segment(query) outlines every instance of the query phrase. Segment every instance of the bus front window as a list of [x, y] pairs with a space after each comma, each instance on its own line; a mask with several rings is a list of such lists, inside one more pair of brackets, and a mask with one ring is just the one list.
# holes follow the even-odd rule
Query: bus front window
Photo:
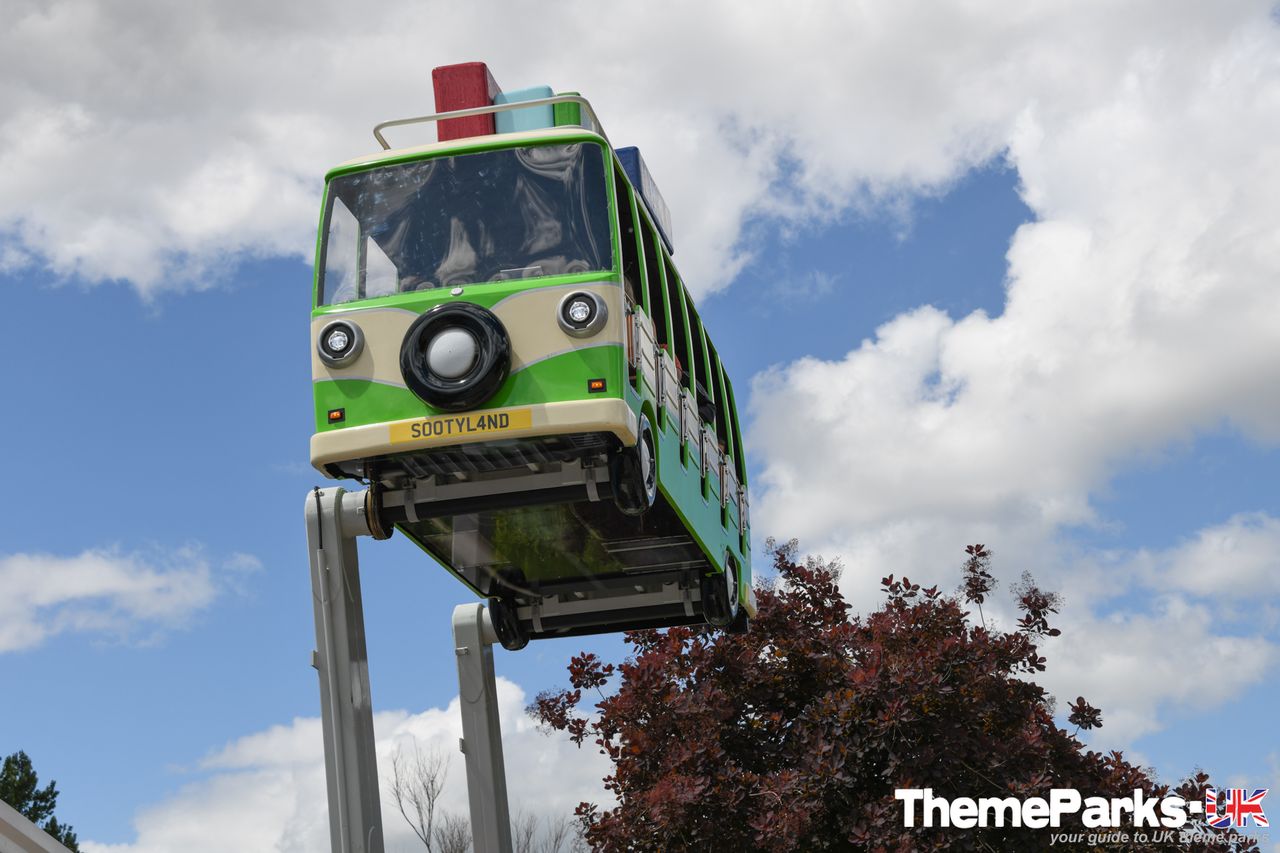
[[322, 304], [333, 304], [401, 292], [509, 279], [611, 270], [613, 265], [603, 151], [597, 144], [575, 143], [479, 152], [380, 167], [335, 178], [330, 184], [320, 268]]

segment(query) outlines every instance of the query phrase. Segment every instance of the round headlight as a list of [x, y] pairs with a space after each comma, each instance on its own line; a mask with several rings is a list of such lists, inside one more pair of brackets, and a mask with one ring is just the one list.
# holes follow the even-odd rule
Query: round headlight
[[359, 327], [355, 323], [348, 320], [335, 320], [324, 326], [319, 335], [317, 346], [319, 356], [327, 365], [335, 367], [344, 366], [354, 361], [359, 355], [363, 347], [363, 335]]
[[450, 380], [460, 379], [469, 373], [475, 364], [479, 353], [479, 346], [474, 336], [463, 328], [454, 327], [443, 330], [434, 337], [428, 346], [426, 354], [427, 366], [435, 374], [443, 379]]
[[604, 326], [607, 319], [606, 303], [598, 294], [591, 292], [576, 292], [568, 295], [561, 301], [557, 314], [558, 322], [564, 332], [576, 337], [585, 337], [599, 332]]
[[331, 353], [339, 355], [347, 349], [351, 339], [349, 334], [346, 329], [340, 327], [332, 330], [329, 334], [325, 341], [326, 347]]

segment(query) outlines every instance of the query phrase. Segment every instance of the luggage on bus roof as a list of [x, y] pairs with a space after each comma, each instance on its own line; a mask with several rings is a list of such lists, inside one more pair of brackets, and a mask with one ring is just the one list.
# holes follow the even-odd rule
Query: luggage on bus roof
[[[499, 112], [495, 116], [497, 133], [507, 133], [555, 127], [554, 112], [551, 105]], [[553, 89], [549, 86], [535, 86], [509, 92], [500, 92], [495, 97], [493, 104], [507, 104], [553, 97]]]
[[[502, 91], [483, 61], [436, 67], [431, 73], [437, 113], [490, 106]], [[438, 122], [438, 140], [443, 141], [476, 136], [495, 134], [495, 118], [491, 114], [445, 120]]]
[[672, 232], [669, 210], [637, 147], [616, 148], [617, 154], [625, 172], [646, 206], [669, 253], [675, 255], [671, 236]]

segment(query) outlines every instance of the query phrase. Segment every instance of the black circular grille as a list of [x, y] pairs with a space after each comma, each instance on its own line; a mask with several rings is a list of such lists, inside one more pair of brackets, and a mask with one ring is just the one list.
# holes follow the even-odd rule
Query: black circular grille
[[[410, 390], [431, 406], [446, 411], [461, 411], [474, 408], [486, 401], [502, 386], [510, 371], [511, 349], [508, 333], [496, 316], [486, 309], [472, 303], [455, 302], [436, 306], [425, 313], [413, 323], [406, 334], [401, 350], [401, 372]], [[444, 330], [462, 328], [475, 338], [478, 348], [477, 356], [470, 370], [460, 377], [447, 379], [432, 372], [427, 359], [427, 350], [433, 338]]]

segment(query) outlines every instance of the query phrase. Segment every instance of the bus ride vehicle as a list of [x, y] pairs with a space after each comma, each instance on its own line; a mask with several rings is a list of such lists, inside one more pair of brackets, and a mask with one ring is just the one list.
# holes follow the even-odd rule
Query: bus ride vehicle
[[[555, 95], [546, 87], [503, 94], [482, 62], [434, 70], [437, 114], [382, 123], [374, 131], [384, 150], [334, 167], [326, 176], [315, 269], [311, 337], [316, 430], [311, 440], [311, 463], [328, 477], [366, 483], [369, 518], [383, 537], [398, 529], [488, 603], [503, 647], [516, 650], [535, 638], [704, 623], [741, 632], [753, 614], [746, 462], [731, 382], [673, 260], [670, 217], [638, 150], [613, 147], [587, 101], [575, 93]], [[439, 141], [400, 148], [389, 145], [384, 129], [435, 122]]]

